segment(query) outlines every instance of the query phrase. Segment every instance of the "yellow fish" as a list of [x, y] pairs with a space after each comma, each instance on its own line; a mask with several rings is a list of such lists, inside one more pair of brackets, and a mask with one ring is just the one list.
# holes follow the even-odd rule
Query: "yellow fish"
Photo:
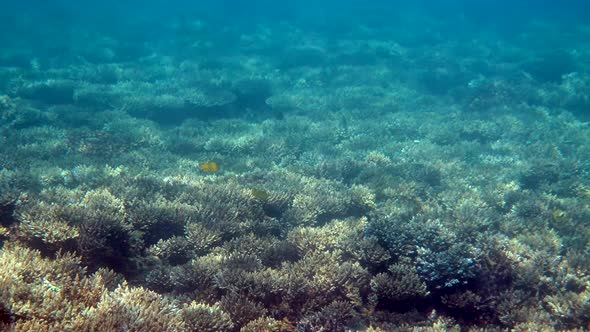
[[251, 189], [251, 194], [256, 198], [260, 200], [265, 201], [270, 197], [270, 194], [264, 190], [260, 189]]
[[218, 163], [214, 162], [204, 162], [206, 163], [201, 163], [199, 166], [200, 170], [204, 172], [216, 173], [217, 172], [220, 170], [220, 167]]

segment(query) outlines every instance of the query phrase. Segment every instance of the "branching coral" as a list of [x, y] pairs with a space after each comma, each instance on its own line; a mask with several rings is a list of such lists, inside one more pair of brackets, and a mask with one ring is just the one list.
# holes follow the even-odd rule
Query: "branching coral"
[[234, 325], [229, 315], [221, 309], [218, 304], [210, 305], [194, 302], [184, 305], [180, 312], [183, 321], [186, 323], [187, 331], [201, 332], [212, 332], [231, 331]]
[[240, 329], [240, 332], [255, 332], [259, 331], [280, 332], [291, 332], [295, 331], [295, 327], [288, 319], [278, 320], [268, 317], [261, 317], [257, 319], [250, 322]]
[[158, 294], [139, 288], [129, 287], [111, 272], [104, 270], [100, 270], [89, 276], [80, 264], [80, 259], [70, 254], [58, 255], [55, 259], [43, 258], [39, 252], [15, 245], [7, 245], [2, 250], [0, 257], [2, 268], [0, 272], [0, 302], [11, 319], [10, 328], [16, 331], [72, 330], [84, 331], [95, 330], [107, 331], [121, 329], [131, 331], [155, 330], [162, 331], [184, 331], [185, 324], [181, 317], [176, 314], [177, 309], [167, 300]]
[[378, 302], [377, 305], [390, 305], [410, 300], [415, 300], [425, 297], [428, 293], [426, 285], [410, 262], [402, 260], [402, 262], [391, 265], [386, 273], [380, 273], [374, 276], [371, 280], [371, 289]]

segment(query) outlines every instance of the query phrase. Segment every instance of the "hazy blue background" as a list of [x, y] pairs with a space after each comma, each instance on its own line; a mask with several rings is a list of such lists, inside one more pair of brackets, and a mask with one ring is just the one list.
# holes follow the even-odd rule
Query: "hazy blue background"
[[[286, 20], [293, 22], [298, 21], [311, 28], [322, 27], [326, 28], [343, 27], [350, 24], [363, 24], [394, 27], [409, 23], [413, 15], [425, 15], [444, 20], [451, 26], [493, 26], [507, 32], [518, 32], [520, 26], [534, 20], [540, 20], [567, 25], [577, 22], [585, 22], [590, 16], [590, 6], [587, 1], [470, 1], [466, 0], [444, 1], [303, 1], [289, 1], [281, 2], [265, 0], [249, 1], [227, 0], [205, 1], [75, 1], [64, 0], [47, 1], [2, 1], [2, 10], [0, 17], [3, 38], [9, 38], [15, 33], [24, 33], [17, 28], [27, 21], [34, 20], [38, 22], [38, 33], [41, 34], [49, 28], [64, 29], [75, 26], [91, 27], [103, 31], [117, 31], [122, 26], [141, 24], [143, 28], [152, 27], [142, 32], [146, 34], [161, 32], [171, 21], [182, 20], [203, 19], [224, 24], [231, 23], [248, 25], [263, 22]], [[418, 23], [414, 28], [421, 29]]]

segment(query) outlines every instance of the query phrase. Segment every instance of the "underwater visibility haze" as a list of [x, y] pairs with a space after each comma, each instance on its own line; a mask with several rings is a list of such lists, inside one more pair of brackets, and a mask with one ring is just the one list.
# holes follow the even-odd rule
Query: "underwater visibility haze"
[[231, 331], [253, 332], [368, 331], [585, 331], [590, 329], [590, 4], [586, 1], [433, 1], [310, 1], [228, 0], [212, 1], [0, 1], [0, 331]]

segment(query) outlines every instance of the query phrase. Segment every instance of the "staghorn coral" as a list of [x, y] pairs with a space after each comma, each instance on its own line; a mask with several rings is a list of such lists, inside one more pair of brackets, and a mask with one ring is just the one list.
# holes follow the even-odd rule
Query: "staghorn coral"
[[440, 220], [425, 220], [423, 215], [419, 215], [404, 222], [406, 211], [394, 211], [388, 215], [386, 211], [378, 211], [368, 224], [368, 234], [376, 237], [389, 251], [393, 257], [406, 256], [413, 258], [420, 275], [424, 278], [431, 289], [445, 288], [467, 283], [476, 277], [480, 252], [470, 244], [456, 240], [459, 236], [448, 227]]
[[157, 243], [159, 240], [168, 238], [175, 235], [182, 235], [184, 229], [187, 222], [196, 211], [195, 207], [188, 204], [184, 204], [179, 202], [170, 201], [160, 194], [154, 194], [149, 201], [135, 199], [129, 203], [128, 213], [130, 222], [134, 228], [142, 232], [142, 238], [145, 244], [150, 245]]
[[19, 217], [20, 221], [18, 228], [19, 231], [18, 236], [22, 238], [25, 241], [31, 241], [38, 240], [42, 242], [44, 246], [51, 246], [65, 248], [69, 247], [64, 243], [74, 241], [79, 235], [78, 229], [58, 220], [37, 220], [33, 217], [25, 213]]
[[339, 250], [342, 251], [342, 255], [348, 259], [360, 262], [366, 266], [375, 268], [389, 260], [391, 257], [379, 244], [375, 237], [365, 236], [367, 224], [367, 218], [363, 217], [359, 219], [334, 220], [320, 227], [299, 227], [292, 230], [287, 236], [287, 240], [291, 243], [298, 249], [299, 255], [303, 256], [320, 252]]
[[17, 237], [22, 241], [31, 243], [34, 246], [43, 249], [44, 252], [55, 252], [59, 249], [72, 249], [73, 245], [80, 234], [78, 228], [69, 224], [63, 217], [61, 207], [43, 201], [39, 201], [25, 206], [21, 206], [18, 216], [18, 230]]
[[280, 332], [290, 332], [295, 331], [295, 327], [288, 319], [278, 320], [274, 319], [270, 317], [262, 317], [251, 321], [239, 330], [242, 332], [255, 332], [259, 331]]
[[231, 253], [247, 254], [255, 256], [264, 266], [271, 267], [278, 267], [282, 262], [293, 261], [297, 259], [296, 247], [291, 243], [283, 241], [271, 236], [257, 236], [253, 233], [249, 233], [226, 242], [222, 246], [224, 252]]
[[419, 272], [425, 279], [429, 287], [436, 289], [445, 288], [451, 288], [460, 285], [465, 285], [474, 280], [477, 275], [479, 254], [475, 248], [463, 243], [448, 245], [447, 249], [435, 249], [420, 247], [417, 250], [417, 268]]
[[208, 302], [219, 297], [219, 293], [216, 287], [215, 275], [223, 268], [223, 257], [218, 254], [207, 254], [209, 255], [199, 257], [192, 260], [186, 264], [171, 269], [166, 266], [150, 270], [146, 278], [146, 282], [152, 287], [159, 290], [159, 289], [168, 287], [177, 291], [185, 294], [191, 299]]
[[212, 230], [208, 228], [204, 225], [199, 223], [188, 223], [185, 228], [186, 240], [197, 255], [201, 255], [206, 253], [210, 250], [217, 244], [221, 241], [221, 233], [216, 230]]
[[262, 304], [249, 299], [245, 296], [234, 293], [231, 293], [221, 298], [220, 305], [223, 310], [229, 313], [233, 322], [240, 327], [245, 325], [249, 322], [265, 316], [269, 314]]
[[195, 212], [191, 217], [191, 221], [201, 223], [212, 230], [220, 232], [222, 240], [250, 230], [254, 230], [259, 224], [264, 222], [266, 219], [260, 202], [253, 198], [247, 190], [243, 190], [235, 181], [230, 180], [226, 182], [213, 183], [201, 181], [192, 184], [188, 187], [192, 190], [183, 193], [177, 200], [183, 204], [191, 205]]
[[425, 282], [421, 279], [416, 270], [412, 265], [410, 261], [406, 259], [390, 266], [386, 273], [380, 273], [372, 277], [371, 282], [371, 289], [377, 301], [377, 306], [386, 307], [394, 305], [400, 302], [414, 301], [416, 304], [418, 299], [426, 297], [428, 293]]
[[547, 310], [554, 318], [554, 325], [559, 329], [566, 329], [590, 325], [590, 279], [585, 271], [577, 270], [573, 268], [568, 260], [564, 259], [549, 266], [545, 277], [551, 279], [551, 288], [546, 290], [547, 294], [543, 299], [543, 303]]
[[99, 301], [104, 291], [101, 278], [85, 278], [85, 268], [80, 266], [80, 259], [70, 254], [58, 255], [55, 260], [42, 258], [39, 252], [12, 244], [6, 244], [2, 250], [0, 258], [3, 268], [1, 272], [0, 283], [2, 289], [0, 292], [1, 302], [12, 318], [23, 323], [29, 320], [37, 320], [46, 324], [62, 323], [65, 328], [72, 323], [84, 310], [87, 306], [92, 305]]
[[182, 308], [179, 313], [185, 323], [187, 328], [186, 331], [205, 332], [220, 332], [232, 330], [234, 325], [230, 316], [220, 308], [219, 304], [209, 305], [201, 303], [197, 303], [193, 301], [189, 304], [185, 304]]
[[0, 272], [0, 302], [10, 320], [9, 327], [15, 331], [27, 331], [33, 328], [37, 331], [70, 330], [86, 331], [95, 330], [103, 331], [121, 329], [132, 331], [154, 330], [169, 331], [184, 331], [184, 322], [174, 313], [176, 309], [166, 300], [158, 294], [139, 288], [131, 288], [124, 283], [122, 279], [110, 271], [102, 269], [91, 275], [87, 275], [85, 268], [81, 266], [79, 258], [70, 254], [58, 255], [54, 259], [44, 258], [36, 251], [12, 244], [6, 244], [0, 255], [0, 262], [3, 267]]
[[159, 241], [148, 249], [151, 255], [155, 256], [166, 263], [172, 265], [177, 265], [185, 263], [190, 259], [191, 255], [189, 248], [190, 244], [186, 238], [182, 237], [175, 236], [168, 239]]
[[373, 208], [375, 204], [372, 192], [367, 188], [359, 185], [349, 188], [338, 181], [323, 179], [318, 179], [295, 172], [281, 169], [277, 169], [265, 176], [270, 181], [269, 185], [265, 185], [265, 189], [272, 193], [276, 191], [282, 194], [269, 197], [267, 207], [276, 206], [275, 211], [280, 212], [281, 219], [288, 222], [290, 226], [312, 226], [316, 224], [322, 224], [334, 218], [342, 218], [350, 216], [357, 216]]
[[136, 288], [131, 288], [124, 284], [113, 291], [108, 293], [102, 297], [95, 307], [89, 308], [86, 313], [92, 319], [87, 319], [77, 322], [74, 328], [80, 330], [101, 330], [156, 331], [182, 331], [186, 328], [182, 318], [177, 313], [178, 309], [170, 303], [171, 302], [156, 293], [144, 289], [140, 287]]
[[364, 292], [368, 289], [368, 279], [367, 272], [357, 263], [348, 263], [340, 261], [338, 253], [320, 253], [305, 257], [301, 260], [291, 264], [283, 264], [279, 278], [276, 285], [278, 292], [275, 294], [281, 298], [284, 304], [289, 304], [287, 313], [291, 312], [291, 315], [298, 310], [308, 311], [322, 307], [335, 298], [353, 302], [357, 305], [362, 305]]
[[308, 315], [302, 318], [298, 324], [298, 328], [303, 330], [322, 331], [345, 331], [359, 323], [358, 313], [354, 309], [352, 303], [341, 301], [335, 301], [323, 307], [319, 312]]
[[[23, 238], [28, 241], [40, 238], [42, 249], [53, 252], [59, 249], [70, 250], [75, 250], [82, 256], [84, 263], [94, 270], [102, 266], [106, 266], [121, 271], [129, 272], [133, 268], [128, 259], [134, 245], [131, 226], [127, 222], [127, 216], [123, 200], [116, 197], [108, 190], [104, 189], [85, 191], [80, 190], [47, 192], [43, 193], [48, 202], [42, 201], [33, 202], [22, 207], [21, 224]], [[64, 202], [60, 204], [54, 204], [54, 200]]]

